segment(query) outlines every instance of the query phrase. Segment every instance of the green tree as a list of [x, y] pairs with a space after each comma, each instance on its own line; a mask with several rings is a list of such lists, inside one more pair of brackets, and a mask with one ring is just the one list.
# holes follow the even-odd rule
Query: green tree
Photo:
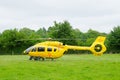
[[54, 38], [63, 39], [70, 39], [72, 40], [66, 41], [68, 40], [59, 40], [65, 44], [76, 44], [76, 42], [77, 41], [71, 39], [76, 39], [75, 38], [75, 34], [74, 36], [72, 27], [68, 21], [64, 21], [63, 23], [59, 22], [58, 24], [55, 20], [54, 25], [55, 26], [49, 27], [48, 32], [50, 36], [50, 37]]
[[37, 38], [48, 38], [47, 30], [43, 27], [44, 28], [40, 28], [40, 29], [36, 31], [36, 35], [40, 36]]
[[[28, 28], [23, 28], [19, 30], [19, 33], [23, 35], [25, 39], [29, 39], [35, 36], [32, 36], [33, 34], [35, 34], [35, 31]], [[32, 37], [31, 36], [32, 36]]]
[[75, 38], [77, 43], [76, 45], [80, 45], [80, 46], [84, 45], [84, 37], [85, 37], [83, 32], [82, 32], [78, 29], [73, 29], [73, 31], [72, 31], [74, 36], [77, 38]]
[[106, 36], [108, 34], [104, 33], [101, 33], [97, 31], [91, 29], [90, 28], [86, 34], [88, 39], [89, 38], [95, 38], [99, 36]]
[[19, 32], [23, 37], [17, 41], [20, 41], [18, 42], [24, 45], [22, 47], [26, 48], [35, 44], [36, 42], [37, 44], [37, 40], [35, 40], [39, 38], [39, 36], [38, 34], [37, 36], [35, 31], [28, 28], [23, 28], [19, 30]]
[[117, 26], [116, 28], [115, 26], [108, 36], [107, 43], [108, 48], [109, 52], [114, 52], [115, 54], [115, 52], [119, 53], [120, 51], [120, 26]]
[[85, 39], [85, 44], [86, 46], [90, 46], [95, 40], [98, 36], [106, 36], [108, 34], [104, 33], [101, 33], [97, 31], [90, 29], [89, 29], [86, 34], [85, 32], [83, 37], [85, 37], [86, 41]]
[[18, 33], [17, 29], [13, 29], [15, 30], [5, 30], [1, 35], [1, 39], [0, 40], [2, 47], [3, 51], [2, 49], [3, 53], [4, 51], [8, 52], [13, 53], [16, 46], [17, 45], [16, 40], [17, 40], [19, 36], [18, 37]]

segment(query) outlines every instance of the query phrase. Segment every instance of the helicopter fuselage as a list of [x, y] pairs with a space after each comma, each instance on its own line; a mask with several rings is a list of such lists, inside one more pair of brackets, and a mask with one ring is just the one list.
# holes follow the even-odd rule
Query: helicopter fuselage
[[104, 42], [106, 38], [106, 37], [99, 36], [93, 43], [92, 45], [88, 47], [89, 46], [75, 46], [67, 45], [63, 45], [63, 43], [56, 41], [47, 41], [39, 43], [25, 50], [24, 53], [27, 53], [30, 57], [30, 59], [35, 58], [33, 59], [37, 58], [35, 59], [42, 58], [44, 60], [46, 58], [48, 58], [53, 59], [58, 58], [62, 56], [63, 56], [64, 52], [68, 50], [68, 49], [79, 50], [87, 50], [91, 51], [94, 55], [102, 55], [106, 50], [106, 46], [105, 48]]

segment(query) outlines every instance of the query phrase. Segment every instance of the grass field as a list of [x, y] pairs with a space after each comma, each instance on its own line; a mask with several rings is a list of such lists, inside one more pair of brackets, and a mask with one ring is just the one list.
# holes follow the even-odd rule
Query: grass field
[[29, 56], [25, 55], [17, 55], [13, 56], [9, 55], [4, 55], [0, 56], [0, 80], [120, 80], [120, 54], [104, 54], [106, 55], [95, 57], [97, 56], [89, 55], [65, 55], [62, 57], [53, 61], [49, 60], [43, 61], [30, 61], [28, 60]]

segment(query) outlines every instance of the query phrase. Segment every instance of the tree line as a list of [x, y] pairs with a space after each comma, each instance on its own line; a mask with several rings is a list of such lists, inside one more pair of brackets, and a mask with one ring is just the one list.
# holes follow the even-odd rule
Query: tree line
[[[93, 43], [97, 36], [106, 36], [107, 38], [105, 42], [106, 48], [107, 46], [107, 52], [105, 53], [120, 53], [120, 26], [118, 26], [114, 27], [112, 31], [109, 33], [103, 33], [90, 29], [86, 32], [85, 33], [80, 31], [79, 29], [73, 29], [69, 22], [68, 21], [58, 22], [55, 21], [53, 26], [51, 26], [47, 29], [46, 29], [43, 27], [36, 31], [25, 27], [19, 30], [15, 28], [16, 29], [10, 29], [6, 30], [1, 33], [0, 34], [0, 54], [22, 54], [25, 49], [35, 44], [46, 40], [43, 39], [43, 40], [39, 38], [51, 38], [56, 39], [64, 44], [72, 45], [83, 46], [89, 46]], [[82, 52], [74, 51], [70, 50], [69, 53], [84, 53], [81, 51]]]

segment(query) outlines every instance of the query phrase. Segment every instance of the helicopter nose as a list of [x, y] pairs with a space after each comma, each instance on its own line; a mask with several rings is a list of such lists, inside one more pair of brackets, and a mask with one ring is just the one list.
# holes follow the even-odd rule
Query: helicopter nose
[[28, 52], [26, 50], [22, 53], [27, 54], [28, 54]]

